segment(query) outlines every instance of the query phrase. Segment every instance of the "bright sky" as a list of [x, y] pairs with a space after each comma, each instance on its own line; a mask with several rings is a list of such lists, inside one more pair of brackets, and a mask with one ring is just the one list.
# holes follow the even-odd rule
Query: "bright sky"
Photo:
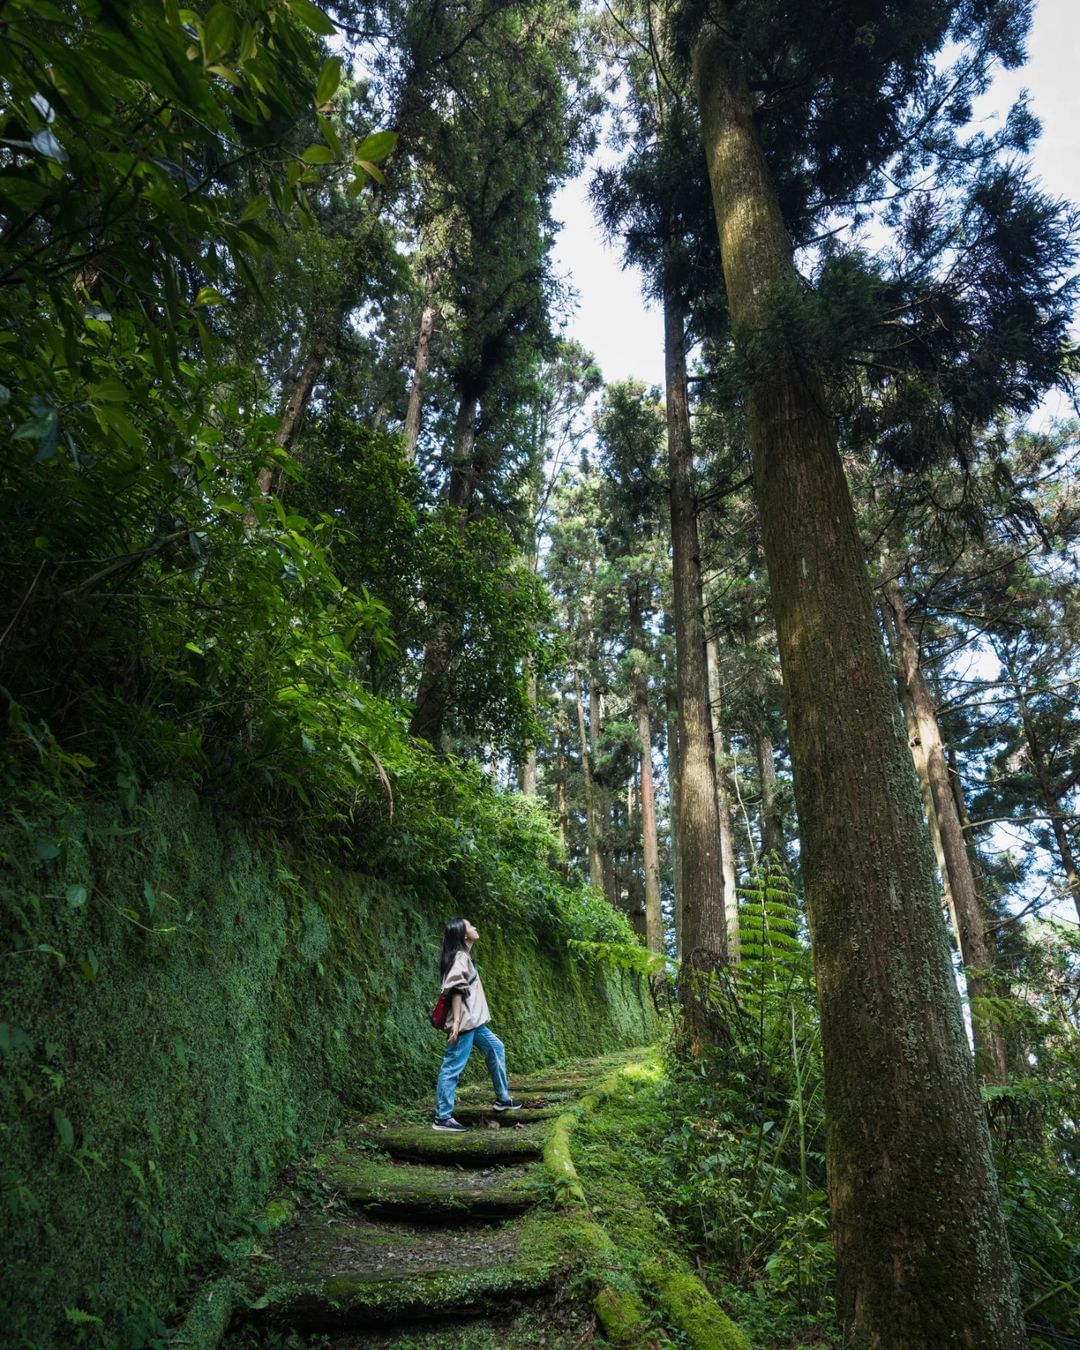
[[[663, 383], [662, 320], [658, 308], [646, 309], [637, 272], [621, 270], [619, 249], [604, 245], [587, 199], [588, 172], [564, 188], [555, 201], [555, 218], [563, 223], [555, 253], [557, 269], [577, 288], [581, 301], [567, 332], [594, 354], [607, 381], [634, 376], [648, 383]], [[1032, 107], [1044, 130], [1033, 151], [1034, 168], [1047, 191], [1080, 204], [1080, 2], [1076, 0], [1038, 0], [1029, 45], [1030, 60], [1020, 71], [1003, 73], [978, 112], [987, 117], [1003, 115], [1022, 87], [1030, 90]]]

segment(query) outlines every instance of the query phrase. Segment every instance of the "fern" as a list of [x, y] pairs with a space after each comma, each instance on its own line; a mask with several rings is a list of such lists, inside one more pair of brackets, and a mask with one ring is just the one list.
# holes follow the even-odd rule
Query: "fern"
[[673, 980], [675, 973], [675, 963], [664, 954], [653, 952], [638, 944], [579, 940], [573, 939], [568, 942], [570, 948], [590, 960], [639, 974], [651, 979], [659, 977]]

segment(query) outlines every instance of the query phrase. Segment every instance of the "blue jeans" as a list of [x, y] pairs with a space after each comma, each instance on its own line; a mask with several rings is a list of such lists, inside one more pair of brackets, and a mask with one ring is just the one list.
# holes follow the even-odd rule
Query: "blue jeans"
[[491, 1076], [497, 1100], [510, 1100], [510, 1091], [506, 1073], [505, 1046], [486, 1024], [472, 1030], [461, 1032], [455, 1041], [447, 1044], [438, 1078], [436, 1093], [436, 1115], [441, 1121], [453, 1115], [457, 1083], [467, 1063], [474, 1044], [478, 1045], [485, 1058]]

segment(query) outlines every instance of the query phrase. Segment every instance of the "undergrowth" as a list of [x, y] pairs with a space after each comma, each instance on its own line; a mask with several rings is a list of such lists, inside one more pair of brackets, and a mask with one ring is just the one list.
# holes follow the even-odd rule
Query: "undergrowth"
[[[655, 991], [680, 1010], [663, 1058], [664, 1074], [622, 1095], [611, 1113], [585, 1123], [573, 1144], [590, 1150], [585, 1175], [590, 1199], [634, 1267], [662, 1245], [695, 1261], [756, 1347], [841, 1345], [833, 1297], [834, 1262], [827, 1193], [823, 1075], [811, 956], [801, 905], [782, 870], [766, 867], [740, 894], [740, 961], [732, 970], [715, 973], [693, 989], [697, 1024], [691, 1031], [681, 1017], [688, 993], [673, 962], [621, 944], [579, 944], [584, 953], [653, 979]], [[1039, 937], [1040, 962], [1030, 961], [1024, 995], [1028, 1057], [1026, 1073], [982, 1092], [995, 1147], [1003, 1205], [1031, 1343], [1042, 1350], [1080, 1343], [1080, 1208], [1076, 1205], [1078, 1045], [1075, 1010], [1080, 943], [1059, 924]]]

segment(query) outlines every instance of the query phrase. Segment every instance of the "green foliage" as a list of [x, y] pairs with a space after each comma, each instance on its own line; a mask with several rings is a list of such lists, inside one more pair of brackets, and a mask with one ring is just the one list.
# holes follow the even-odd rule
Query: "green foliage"
[[755, 1345], [787, 1345], [787, 1336], [828, 1340], [832, 1333], [832, 1254], [825, 1179], [823, 1079], [811, 960], [797, 899], [784, 873], [770, 866], [740, 892], [740, 964], [702, 992], [713, 1046], [700, 1055], [688, 1056], [677, 1033], [669, 1066], [670, 1088], [665, 1105], [671, 1120], [663, 1149], [676, 1178], [675, 1209], [686, 1232], [735, 1280], [731, 1298]]
[[[620, 1270], [610, 1272], [606, 1303], [614, 1328], [621, 1324], [638, 1339], [617, 1343], [648, 1344], [659, 1338], [657, 1330], [649, 1334], [642, 1302], [653, 1306], [651, 1317], [657, 1327], [666, 1324], [694, 1347], [746, 1345], [740, 1334], [688, 1269], [695, 1255], [694, 1238], [679, 1212], [683, 1194], [665, 1142], [670, 1130], [669, 1104], [671, 1085], [660, 1064], [654, 1059], [627, 1066], [613, 1077], [594, 1111], [585, 1112], [571, 1135], [571, 1149], [592, 1214], [614, 1241]], [[714, 1281], [714, 1291], [720, 1302], [729, 1303], [732, 1292], [722, 1277]]]
[[1080, 1216], [1076, 1202], [1076, 1178], [1080, 1157], [1076, 1117], [1080, 1091], [1080, 1022], [1077, 991], [1080, 986], [1080, 941], [1074, 928], [1042, 920], [1033, 929], [1023, 975], [1023, 1001], [1031, 1017], [1025, 1029], [1026, 1071], [1002, 1087], [982, 1089], [992, 1129], [1011, 1249], [1017, 1265], [1029, 1334], [1033, 1347], [1055, 1347], [1080, 1334]]
[[[273, 457], [296, 473], [275, 445], [276, 422], [260, 371], [232, 362], [236, 297], [260, 298], [269, 262], [296, 218], [312, 219], [308, 198], [325, 180], [312, 164], [344, 164], [353, 149], [314, 108], [333, 95], [340, 60], [323, 61], [312, 34], [330, 31], [318, 7], [265, 1], [238, 13], [217, 4], [205, 14], [142, 0], [135, 5], [7, 5], [2, 57], [7, 137], [0, 192], [5, 251], [3, 327], [0, 331], [0, 423], [14, 447], [0, 469], [0, 498], [8, 527], [0, 604], [6, 614], [4, 692], [12, 735], [7, 748], [59, 775], [92, 771], [133, 781], [165, 772], [248, 797], [254, 784], [273, 808], [313, 810], [321, 821], [346, 819], [355, 795], [380, 791], [374, 757], [403, 753], [400, 714], [351, 678], [352, 651], [361, 646], [384, 655], [394, 645], [385, 607], [365, 591], [347, 592], [327, 564], [326, 521], [260, 498], [255, 472]], [[357, 147], [373, 166], [393, 149], [388, 132]]]
[[[484, 980], [515, 1072], [648, 1039], [653, 1019], [638, 981], [606, 974], [573, 957], [549, 925], [527, 922], [528, 906], [552, 897], [520, 895], [513, 867], [486, 870], [491, 887], [455, 897], [432, 875], [415, 888], [342, 871], [230, 822], [186, 788], [157, 787], [126, 805], [22, 795], [15, 822], [0, 839], [5, 866], [0, 892], [4, 953], [0, 967], [0, 1122], [2, 1154], [5, 1331], [13, 1347], [70, 1343], [75, 1321], [90, 1334], [100, 1317], [106, 1344], [157, 1344], [174, 1299], [261, 1207], [281, 1168], [323, 1137], [348, 1112], [392, 1105], [432, 1090], [443, 1043], [428, 1023], [443, 922], [461, 903], [480, 928]], [[600, 903], [583, 894], [559, 919], [563, 932], [589, 937], [608, 932]], [[503, 840], [485, 839], [487, 853], [521, 837], [517, 824], [504, 824]]]

